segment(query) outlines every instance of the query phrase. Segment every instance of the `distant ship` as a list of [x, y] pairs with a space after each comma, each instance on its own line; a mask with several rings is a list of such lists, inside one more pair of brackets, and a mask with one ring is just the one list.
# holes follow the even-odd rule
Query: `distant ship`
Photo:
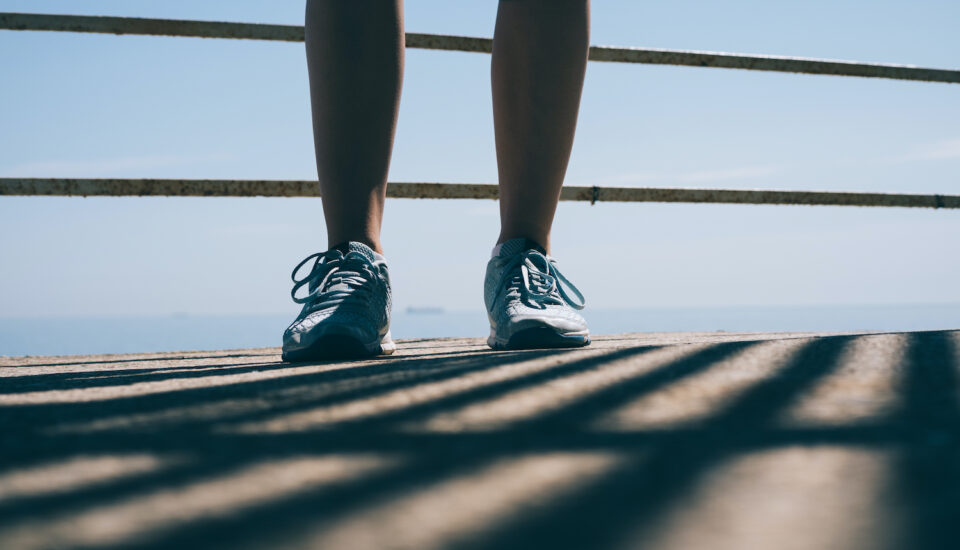
[[444, 309], [441, 307], [428, 306], [422, 307], [409, 306], [405, 309], [407, 314], [440, 314], [444, 313]]

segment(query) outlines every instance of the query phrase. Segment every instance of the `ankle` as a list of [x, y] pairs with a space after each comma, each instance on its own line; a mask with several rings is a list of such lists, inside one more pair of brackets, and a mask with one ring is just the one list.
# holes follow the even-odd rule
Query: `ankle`
[[549, 254], [550, 250], [550, 244], [549, 235], [540, 235], [527, 232], [502, 232], [495, 243], [495, 247], [500, 245], [508, 241], [518, 238], [524, 238], [532, 241], [537, 244]]
[[371, 237], [355, 236], [356, 237], [337, 239], [328, 239], [328, 251], [339, 246], [343, 245], [348, 242], [359, 242], [369, 247], [378, 254], [383, 255], [383, 251], [379, 239], [369, 238]]

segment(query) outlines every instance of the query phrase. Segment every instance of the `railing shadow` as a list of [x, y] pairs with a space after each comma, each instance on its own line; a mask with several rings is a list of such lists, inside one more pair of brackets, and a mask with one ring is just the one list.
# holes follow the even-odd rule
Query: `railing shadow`
[[[121, 545], [147, 548], [269, 546], [276, 537], [293, 537], [332, 525], [373, 505], [465, 476], [497, 461], [526, 454], [565, 451], [601, 451], [626, 459], [560, 500], [539, 503], [519, 515], [497, 521], [456, 546], [486, 548], [615, 548], [657, 526], [711, 471], [749, 452], [789, 445], [848, 445], [896, 451], [895, 482], [886, 497], [903, 509], [899, 546], [915, 548], [942, 548], [960, 537], [960, 406], [957, 399], [959, 358], [955, 337], [945, 331], [909, 334], [903, 364], [902, 407], [891, 415], [862, 424], [786, 429], [776, 423], [777, 416], [837, 368], [856, 335], [808, 339], [781, 369], [756, 383], [701, 421], [672, 429], [598, 432], [594, 421], [638, 398], [704, 372], [758, 342], [712, 343], [649, 371], [639, 372], [615, 384], [596, 388], [525, 418], [481, 431], [421, 432], [404, 428], [431, 415], [455, 410], [635, 360], [661, 348], [637, 346], [581, 352], [542, 351], [411, 357], [401, 361], [377, 361], [253, 382], [246, 381], [96, 402], [0, 406], [0, 423], [8, 428], [0, 440], [0, 475], [70, 456], [145, 453], [189, 458], [166, 468], [62, 492], [0, 500], [0, 533], [29, 521], [51, 520], [158, 491], [226, 477], [249, 466], [296, 456], [360, 453], [403, 457], [396, 467], [190, 522], [180, 522]], [[234, 428], [322, 408], [350, 406], [360, 401], [421, 392], [431, 384], [452, 388], [398, 406], [304, 428], [243, 431]], [[114, 386], [118, 380], [93, 376], [92, 385], [64, 373], [43, 375], [46, 390]], [[73, 431], [61, 428], [140, 416], [144, 422], [116, 423], [99, 429]], [[221, 364], [223, 376], [250, 368], [291, 368], [284, 365]], [[126, 382], [163, 380], [163, 372], [132, 373]], [[32, 384], [22, 379], [16, 385], [11, 395]], [[221, 404], [230, 414], [208, 414]], [[178, 369], [176, 380], [191, 369]]]
[[902, 437], [902, 445], [895, 490], [905, 503], [907, 536], [899, 542], [902, 547], [936, 549], [955, 547], [960, 539], [960, 351], [945, 333], [918, 333], [912, 336], [905, 368], [903, 407], [891, 421]]

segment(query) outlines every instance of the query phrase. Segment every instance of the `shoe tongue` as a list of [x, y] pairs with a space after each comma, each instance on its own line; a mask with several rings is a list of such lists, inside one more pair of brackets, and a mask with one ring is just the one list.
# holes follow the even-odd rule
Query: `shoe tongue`
[[341, 243], [331, 248], [338, 250], [345, 255], [351, 252], [355, 252], [361, 254], [372, 262], [376, 262], [376, 253], [368, 246], [362, 243], [353, 241]]
[[[372, 263], [375, 262], [376, 254], [371, 248], [364, 244], [359, 242], [349, 241], [334, 246], [329, 250], [336, 250], [340, 252], [345, 256], [353, 251], [365, 257]], [[348, 292], [353, 289], [349, 284], [342, 282], [336, 282], [327, 287], [325, 291], [344, 291]], [[317, 288], [312, 284], [310, 290]]]
[[535, 250], [540, 253], [546, 255], [545, 249], [536, 242], [530, 239], [521, 237], [509, 240], [503, 243], [502, 244], [498, 256], [502, 258], [513, 256], [526, 250]]

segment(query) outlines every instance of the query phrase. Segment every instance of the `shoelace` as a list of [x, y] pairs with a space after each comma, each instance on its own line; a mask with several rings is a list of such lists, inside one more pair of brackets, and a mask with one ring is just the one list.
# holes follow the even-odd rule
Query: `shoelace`
[[[368, 282], [374, 278], [374, 266], [366, 256], [351, 251], [345, 255], [338, 250], [331, 250], [324, 253], [314, 253], [302, 260], [294, 269], [291, 275], [294, 285], [290, 295], [295, 303], [307, 304], [311, 311], [328, 308], [342, 303], [346, 298], [359, 292], [371, 292]], [[297, 279], [296, 274], [311, 260], [315, 261], [309, 273], [301, 279]], [[309, 291], [304, 297], [297, 297], [297, 292], [306, 285]], [[342, 288], [331, 288], [340, 284]]]
[[[516, 255], [512, 261], [505, 268], [504, 273], [510, 273], [520, 267], [520, 275], [514, 275], [508, 283], [508, 293], [513, 293], [522, 300], [535, 307], [542, 307], [549, 304], [560, 305], [564, 303], [578, 310], [582, 310], [585, 305], [585, 300], [580, 290], [562, 274], [553, 262], [536, 250], [526, 250]], [[568, 294], [564, 287], [568, 288], [574, 295], [575, 299]]]

